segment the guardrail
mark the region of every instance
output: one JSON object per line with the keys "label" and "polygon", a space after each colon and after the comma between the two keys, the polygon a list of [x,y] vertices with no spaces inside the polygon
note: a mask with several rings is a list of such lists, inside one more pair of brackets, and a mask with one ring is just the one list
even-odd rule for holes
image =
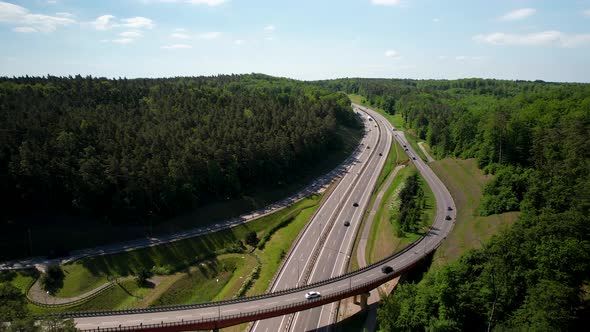
{"label": "guardrail", "polygon": [[116,278],[109,281],[108,285],[101,288],[96,289],[85,296],[85,297],[74,300],[68,302],[56,303],[45,303],[34,300],[30,298],[28,294],[30,289],[38,279],[33,280],[27,287],[25,295],[28,302],[40,307],[49,308],[60,308],[74,306],[88,301],[113,287],[118,284],[118,280]]}
{"label": "guardrail", "polygon": [[234,325],[240,322],[250,321],[277,316],[333,302],[348,297],[353,293],[360,293],[365,291],[394,278],[398,274],[392,274],[388,275],[383,275],[375,280],[358,285],[352,286],[348,289],[340,291],[315,299],[302,301],[286,305],[245,313],[204,318],[192,320],[184,320],[176,322],[149,324],[143,325],[112,327],[108,328],[86,329],[82,331],[164,331],[168,330],[173,331],[180,327],[184,329],[216,329]]}
{"label": "guardrail", "polygon": [[[358,270],[346,274],[316,282],[305,286],[297,287],[260,295],[227,300],[216,302],[209,302],[193,304],[179,305],[172,305],[138,309],[109,310],[101,311],[86,311],[63,313],[57,315],[39,316],[41,317],[56,316],[68,318],[97,317],[102,316],[121,315],[172,311],[177,310],[185,310],[212,307],[216,307],[226,305],[246,302],[268,298],[286,294],[299,292],[305,290],[311,289],[331,283],[347,279],[363,273],[387,262],[401,255],[410,250],[420,243],[427,235],[423,235],[416,241],[400,251],[392,255]],[[402,273],[401,269],[387,276],[396,276]],[[433,252],[431,249],[428,253]]]}
{"label": "guardrail", "polygon": [[[289,257],[292,253],[294,249],[301,240],[304,234],[310,226],[310,223],[306,223],[302,231],[300,231],[298,235],[285,256],[285,257]],[[268,288],[267,287],[267,292],[270,292],[273,287],[277,279],[284,267],[288,259],[284,259],[281,263],[277,271],[272,278]],[[352,155],[348,157],[345,161],[341,163],[337,169],[339,169],[342,167],[347,168],[343,165],[348,165],[352,160],[356,158],[358,153],[362,150],[360,144],[355,150]],[[312,215],[309,220],[313,220],[319,212],[321,208],[320,206]]]}

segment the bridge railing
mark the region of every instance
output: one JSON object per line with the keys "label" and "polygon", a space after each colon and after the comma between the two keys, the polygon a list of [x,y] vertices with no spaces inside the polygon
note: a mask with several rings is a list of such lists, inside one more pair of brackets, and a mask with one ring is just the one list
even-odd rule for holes
{"label": "bridge railing", "polygon": [[[208,302],[192,304],[178,305],[171,305],[137,309],[108,310],[94,311],[88,311],[72,312],[57,314],[60,317],[75,318],[135,314],[196,309],[210,307],[215,307],[258,300],[302,291],[315,288],[338,281],[347,279],[363,273],[387,262],[409,251],[423,241],[426,235],[422,235],[419,239],[400,251],[392,255],[358,270],[342,275],[303,286],[291,288],[264,294],[253,296],[233,299],[216,302]],[[403,271],[397,270],[385,277],[398,276]],[[392,279],[390,278],[382,278],[385,279]]]}
{"label": "bridge railing", "polygon": [[376,284],[381,282],[381,279],[391,279],[391,275],[382,275],[381,277],[369,282],[353,286],[345,290],[339,291],[320,298],[312,299],[275,307],[244,313],[214,316],[210,317],[191,320],[185,320],[173,322],[165,322],[150,324],[145,324],[130,326],[110,327],[91,329],[85,329],[82,331],[135,331],[145,329],[151,329],[168,327],[193,326],[203,325],[207,323],[215,323],[227,320],[235,320],[244,319],[244,321],[251,320],[255,320],[259,317],[265,314],[270,313],[286,311],[290,309],[298,309],[304,307],[313,307],[314,304],[334,301],[342,298],[354,292],[372,287]]}

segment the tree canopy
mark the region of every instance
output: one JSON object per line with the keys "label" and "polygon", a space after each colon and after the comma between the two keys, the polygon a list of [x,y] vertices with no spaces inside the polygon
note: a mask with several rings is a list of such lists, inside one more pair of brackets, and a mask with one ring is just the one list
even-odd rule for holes
{"label": "tree canopy", "polygon": [[204,203],[235,197],[259,187],[287,183],[332,149],[338,149],[342,146],[336,131],[340,125],[356,127],[360,126],[350,110],[349,99],[342,93],[332,92],[304,82],[256,74],[160,79],[111,79],[87,77],[34,77],[0,78],[0,202],[4,217],[8,220],[34,211],[38,213],[71,213],[121,220],[147,219],[154,215],[168,217]]}
{"label": "tree canopy", "polygon": [[437,156],[475,157],[484,171],[494,173],[496,177],[485,187],[480,212],[485,215],[520,209],[520,217],[512,227],[500,233],[480,249],[470,251],[455,262],[438,270],[429,272],[419,283],[402,283],[392,296],[388,297],[379,313],[380,328],[384,331],[563,331],[587,329],[590,305],[587,294],[590,271],[590,121],[590,85],[472,79],[449,81],[426,81],[370,79],[345,79],[318,83],[325,87],[363,95],[371,104],[388,112],[401,114],[407,128],[429,143]]}

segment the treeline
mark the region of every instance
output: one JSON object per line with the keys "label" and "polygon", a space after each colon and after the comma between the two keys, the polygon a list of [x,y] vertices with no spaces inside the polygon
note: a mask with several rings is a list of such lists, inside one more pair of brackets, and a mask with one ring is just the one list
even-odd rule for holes
{"label": "treeline", "polygon": [[0,78],[0,205],[7,220],[29,213],[74,213],[120,220],[146,219],[155,216],[167,217],[207,202],[239,196],[265,186],[288,183],[331,150],[342,148],[337,131],[340,125],[359,128],[346,95],[298,81],[253,74],[161,79],[111,79],[87,77],[34,77]]}
{"label": "treeline", "polygon": [[410,176],[408,176],[402,189],[399,194],[400,204],[396,220],[397,224],[397,236],[403,236],[406,232],[413,233],[418,232],[422,218],[422,212],[424,205],[424,192],[420,185],[420,179],[417,172],[413,172]]}
{"label": "treeline", "polygon": [[480,249],[470,251],[457,261],[439,270],[429,273],[418,284],[402,284],[392,296],[388,297],[379,313],[380,330],[426,331],[566,331],[587,329],[590,305],[587,294],[590,272],[590,121],[590,85],[469,79],[454,81],[422,81],[350,79],[324,82],[324,86],[364,95],[378,107],[387,108],[384,101],[391,97],[394,101],[393,112],[401,114],[407,127],[429,143],[437,156],[475,157],[484,171],[495,173],[495,178],[485,189],[485,196],[480,209],[482,215],[520,209],[520,217],[512,227],[498,235]]}

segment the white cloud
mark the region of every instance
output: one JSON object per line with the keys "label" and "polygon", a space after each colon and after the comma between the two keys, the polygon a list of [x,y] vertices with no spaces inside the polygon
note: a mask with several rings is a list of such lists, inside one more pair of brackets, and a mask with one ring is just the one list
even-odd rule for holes
{"label": "white cloud", "polygon": [[32,13],[26,8],[6,2],[0,0],[0,23],[17,24],[21,27],[27,26],[41,32],[51,32],[56,30],[58,26],[67,26],[76,23],[76,21],[67,17],[45,15]]}
{"label": "white cloud", "polygon": [[190,39],[190,36],[187,34],[179,32],[175,32],[170,35],[170,37],[178,39]]}
{"label": "white cloud", "polygon": [[136,40],[133,38],[120,38],[112,40],[112,42],[122,44],[126,44],[134,42]]}
{"label": "white cloud", "polygon": [[228,1],[226,0],[187,0],[186,2],[197,5],[218,6]]}
{"label": "white cloud", "polygon": [[74,14],[67,12],[57,12],[55,15],[57,16],[69,18],[74,18],[75,16]]}
{"label": "white cloud", "polygon": [[245,41],[240,39],[236,40],[234,42],[235,45],[241,45],[245,44]]}
{"label": "white cloud", "polygon": [[191,45],[183,44],[174,44],[170,45],[166,45],[161,47],[163,49],[191,49],[192,47]]}
{"label": "white cloud", "polygon": [[150,29],[154,27],[154,24],[152,20],[148,18],[142,17],[132,17],[134,18],[130,18],[122,19],[121,21],[122,23],[118,25],[125,27],[139,29],[141,28],[145,28]]}
{"label": "white cloud", "polygon": [[442,60],[446,60],[448,57],[443,55],[439,55],[441,56],[438,56],[438,59]]}
{"label": "white cloud", "polygon": [[202,39],[210,40],[218,38],[223,34],[220,32],[206,32],[198,35],[198,39]]}
{"label": "white cloud", "polygon": [[57,2],[57,0],[47,0],[47,3],[50,4],[56,4]]}
{"label": "white cloud", "polygon": [[14,32],[25,33],[31,33],[38,32],[35,28],[29,27],[16,27],[12,29]]}
{"label": "white cloud", "polygon": [[375,5],[389,6],[398,5],[401,3],[401,0],[371,0],[371,3]]}
{"label": "white cloud", "polygon": [[[475,61],[482,60],[485,58],[481,56],[470,56],[460,55],[455,57],[455,60],[460,61],[464,61],[471,60]],[[446,57],[445,58],[446,60]]]}
{"label": "white cloud", "polygon": [[532,8],[523,8],[511,11],[500,17],[499,16],[499,20],[506,21],[512,21],[524,19],[533,15],[536,13],[536,9]]}
{"label": "white cloud", "polygon": [[400,53],[398,51],[392,50],[389,50],[385,51],[385,56],[388,57],[394,58],[398,58],[400,57]]}
{"label": "white cloud", "polygon": [[120,28],[143,29],[143,28],[150,29],[155,26],[152,20],[148,18],[143,17],[139,17],[125,18],[120,20],[116,23],[115,16],[111,15],[101,15],[89,24],[93,25],[97,30],[106,30],[114,28]]}
{"label": "white cloud", "polygon": [[119,33],[120,38],[121,37],[127,38],[131,38],[133,39],[138,38],[142,36],[142,33],[139,31],[127,31]]}
{"label": "white cloud", "polygon": [[435,23],[439,23],[440,22],[440,18],[434,18],[431,20]]}
{"label": "white cloud", "polygon": [[177,28],[173,30],[176,32],[184,32],[187,30],[184,28]]}
{"label": "white cloud", "polygon": [[590,18],[590,9],[586,9],[588,10],[584,10],[582,13],[583,16],[588,17]]}
{"label": "white cloud", "polygon": [[97,18],[92,22],[90,23],[98,30],[105,30],[109,29],[113,27],[113,23],[110,21],[116,17],[112,15],[102,15]]}
{"label": "white cloud", "polygon": [[271,32],[275,30],[277,28],[273,25],[269,25],[263,28],[265,29],[263,30]]}
{"label": "white cloud", "polygon": [[474,36],[473,39],[477,42],[495,45],[511,45],[534,46],[550,46],[573,47],[581,46],[586,44],[590,44],[590,34],[566,34],[559,31],[551,30],[552,31],[547,31],[525,34],[514,34],[498,32],[487,34],[482,34]]}

